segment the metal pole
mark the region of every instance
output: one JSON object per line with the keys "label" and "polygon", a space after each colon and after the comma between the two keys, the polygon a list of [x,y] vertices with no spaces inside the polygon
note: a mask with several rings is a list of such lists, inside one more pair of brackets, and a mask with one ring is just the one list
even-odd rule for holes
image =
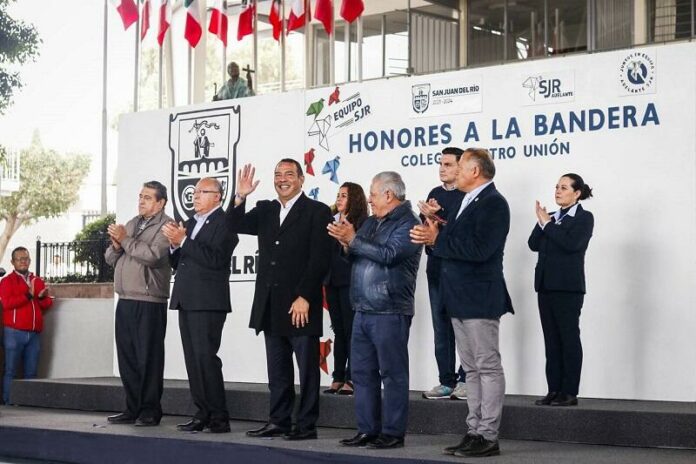
{"label": "metal pole", "polygon": [[350,23],[346,21],[345,24],[344,34],[345,52],[345,58],[344,62],[345,70],[345,81],[350,83],[351,78],[350,74],[351,48]]}
{"label": "metal pole", "polygon": [[285,40],[286,36],[285,31],[285,4],[284,0],[281,0],[281,29],[280,33],[281,49],[281,66],[280,70],[281,84],[281,92],[285,92],[286,88],[285,63],[286,59],[285,54]]}
{"label": "metal pole", "polygon": [[509,1],[505,0],[504,3],[503,34],[504,45],[503,46],[503,61],[507,61],[508,57],[508,2]]}
{"label": "metal pole", "polygon": [[[224,86],[227,80],[226,67],[226,46],[223,41],[222,50],[221,61],[222,65],[221,74],[222,75],[221,86]],[[225,0],[223,3],[223,14],[227,16],[227,1]]]}
{"label": "metal pole", "polygon": [[161,45],[159,48],[159,53],[158,76],[158,108],[161,109],[163,105],[163,50]]}
{"label": "metal pole", "polygon": [[407,59],[407,67],[406,71],[408,75],[413,74],[412,61],[412,52],[411,19],[411,1],[409,0],[407,2],[407,34],[408,38]]}
{"label": "metal pole", "polygon": [[192,49],[189,44],[188,49],[188,82],[187,103],[189,106],[192,102],[192,88],[193,84],[192,69]]}
{"label": "metal pole", "polygon": [[107,60],[108,24],[108,0],[104,0],[103,46],[103,62],[102,101],[102,119],[101,130],[102,134],[101,173],[101,204],[100,213],[103,218],[107,213],[107,191],[106,187],[107,177],[106,173],[107,171]]}
{"label": "metal pole", "polygon": [[382,15],[381,22],[382,47],[382,77],[386,77],[386,15]]}
{"label": "metal pole", "polygon": [[305,21],[303,29],[304,35],[303,39],[304,45],[304,64],[303,68],[304,72],[304,87],[309,89],[310,85],[311,74],[310,69],[311,64],[310,49],[310,26],[311,16],[309,13],[309,5],[308,0],[304,0],[304,9]]}
{"label": "metal pole", "polygon": [[536,11],[531,11],[530,16],[530,29],[531,33],[530,50],[531,53],[528,53],[528,56],[534,57],[536,53]]}
{"label": "metal pole", "polygon": [[696,0],[691,0],[691,33],[692,37],[696,37],[696,27],[695,23],[696,19],[696,14],[695,9],[696,11]]}
{"label": "metal pole", "polygon": [[548,28],[549,19],[548,14],[548,0],[544,0],[544,56],[548,56],[549,39]]}
{"label": "metal pole", "polygon": [[258,7],[257,0],[254,0],[254,5],[253,28],[253,64],[256,78],[255,81],[256,81],[255,88],[258,89],[258,75],[259,77],[258,68]]}
{"label": "metal pole", "polygon": [[137,112],[139,107],[139,103],[138,99],[139,93],[139,72],[140,50],[140,14],[139,14],[136,22],[135,33],[135,54],[134,77],[134,88],[133,107],[133,111]]}
{"label": "metal pole", "polygon": [[332,32],[329,36],[329,82],[331,86],[335,85],[335,38],[336,30],[335,11],[334,2],[332,2],[331,5],[332,10],[331,27]]}
{"label": "metal pole", "polygon": [[554,44],[554,54],[558,53],[557,51],[559,47],[560,41],[561,39],[559,33],[560,29],[560,17],[559,10],[557,7],[555,10],[555,21]]}
{"label": "metal pole", "polygon": [[362,66],[363,54],[363,16],[361,15],[357,20],[357,31],[356,35],[357,45],[357,78],[358,82],[362,82],[363,78]]}

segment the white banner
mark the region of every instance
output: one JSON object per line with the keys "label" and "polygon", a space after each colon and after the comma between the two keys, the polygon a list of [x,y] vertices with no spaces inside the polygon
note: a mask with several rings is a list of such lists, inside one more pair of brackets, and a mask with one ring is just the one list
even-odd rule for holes
{"label": "white banner", "polygon": [[[140,185],[151,178],[168,182],[175,207],[186,207],[186,188],[203,175],[226,176],[233,186],[234,170],[245,163],[254,163],[261,185],[248,201],[274,198],[273,169],[278,159],[290,156],[301,162],[306,172],[304,192],[331,205],[342,181],[354,181],[368,190],[371,178],[380,171],[393,170],[402,174],[410,201],[422,200],[438,182],[438,162],[441,149],[448,146],[489,148],[497,165],[496,185],[510,202],[512,221],[505,254],[505,273],[516,314],[502,317],[501,347],[509,394],[545,394],[543,339],[532,282],[536,256],[526,245],[535,220],[534,203],[537,199],[552,211],[554,186],[562,173],[578,172],[594,190],[595,197],[584,204],[595,215],[595,231],[586,257],[587,293],[581,319],[584,358],[580,396],[696,401],[696,370],[683,367],[696,365],[694,296],[696,237],[696,43],[686,43],[517,63],[408,78],[395,78],[123,116],[119,130],[118,220],[122,222],[135,215]],[[247,328],[255,279],[257,246],[255,237],[243,236],[233,258],[232,314],[227,321],[221,354],[227,381],[267,382],[263,341]],[[416,309],[410,340],[411,390],[428,389],[437,383],[424,257],[417,284]],[[186,378],[176,319],[171,316],[167,339],[166,377]],[[333,338],[326,313],[324,339]]]}

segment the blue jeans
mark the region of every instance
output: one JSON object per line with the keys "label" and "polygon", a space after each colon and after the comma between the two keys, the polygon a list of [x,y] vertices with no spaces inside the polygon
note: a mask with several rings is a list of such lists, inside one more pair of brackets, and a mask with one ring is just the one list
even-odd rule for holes
{"label": "blue jeans", "polygon": [[[385,434],[390,436],[403,437],[406,431],[409,400],[409,370],[408,341],[412,316],[397,314],[371,314],[363,312],[356,312],[353,324],[351,347],[351,370],[354,387],[356,418],[359,432],[371,435]],[[382,383],[384,387],[383,397],[381,389]]]}
{"label": "blue jeans", "polygon": [[37,332],[26,331],[5,327],[4,332],[5,366],[5,371],[3,379],[3,399],[6,404],[9,403],[11,383],[16,374],[17,366],[21,357],[22,358],[24,377],[28,379],[36,377],[38,361],[40,349],[40,334]]}
{"label": "blue jeans", "polygon": [[465,382],[465,374],[463,368],[459,365],[459,371],[455,373],[456,358],[455,339],[451,318],[447,313],[446,309],[442,301],[439,288],[439,279],[428,277],[428,286],[434,336],[434,343],[436,363],[438,368],[439,380],[439,384],[452,388],[454,388],[458,382]]}

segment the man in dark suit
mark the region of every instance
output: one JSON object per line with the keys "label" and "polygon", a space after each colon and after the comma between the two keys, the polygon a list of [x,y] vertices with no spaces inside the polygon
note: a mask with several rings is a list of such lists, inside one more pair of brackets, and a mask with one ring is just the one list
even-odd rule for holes
{"label": "man in dark suit", "polygon": [[230,431],[222,370],[222,363],[217,354],[221,342],[222,332],[227,313],[231,311],[229,287],[231,256],[238,241],[238,236],[229,229],[221,205],[223,190],[220,182],[213,178],[203,178],[196,185],[193,198],[196,214],[183,225],[170,223],[162,228],[171,245],[170,260],[175,273],[175,281],[170,301],[170,309],[178,310],[180,331],[191,394],[197,410],[191,421],[177,426],[180,431],[201,431],[207,428],[213,433],[222,433]]}
{"label": "man in dark suit", "polygon": [[414,227],[411,234],[413,241],[433,246],[433,254],[441,259],[441,295],[453,325],[458,352],[465,371],[468,390],[468,432],[459,444],[445,449],[445,453],[468,457],[490,456],[499,454],[498,434],[505,390],[505,380],[499,351],[498,334],[500,316],[513,311],[503,274],[503,253],[510,222],[509,205],[492,183],[496,168],[486,149],[467,149],[460,159],[456,187],[466,193],[459,209],[448,216],[447,224],[440,232],[436,223],[430,220],[424,225]]}
{"label": "man in dark suit", "polygon": [[[332,219],[330,210],[326,205],[308,198],[301,192],[304,178],[300,163],[291,159],[282,159],[275,168],[274,185],[279,199],[261,201],[250,211],[245,214],[245,200],[256,188],[259,182],[254,180],[254,168],[247,164],[239,173],[235,203],[227,212],[230,227],[237,232],[258,236],[259,262],[250,326],[258,333],[264,331],[270,394],[270,407],[269,422],[262,427],[246,433],[253,437],[283,436],[291,441],[317,438],[315,425],[319,412],[319,338],[322,334],[322,282],[329,268],[332,242],[325,229]],[[291,416],[295,400],[293,352],[296,357],[299,369],[301,390],[299,410],[296,419],[296,427],[292,429]]]}

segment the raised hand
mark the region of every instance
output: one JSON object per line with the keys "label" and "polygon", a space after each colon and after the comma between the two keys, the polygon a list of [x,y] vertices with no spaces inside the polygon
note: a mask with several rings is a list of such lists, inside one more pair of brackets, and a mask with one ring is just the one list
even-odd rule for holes
{"label": "raised hand", "polygon": [[236,191],[236,194],[244,198],[250,194],[256,189],[260,182],[259,180],[254,181],[255,169],[251,164],[245,164],[238,172]]}

